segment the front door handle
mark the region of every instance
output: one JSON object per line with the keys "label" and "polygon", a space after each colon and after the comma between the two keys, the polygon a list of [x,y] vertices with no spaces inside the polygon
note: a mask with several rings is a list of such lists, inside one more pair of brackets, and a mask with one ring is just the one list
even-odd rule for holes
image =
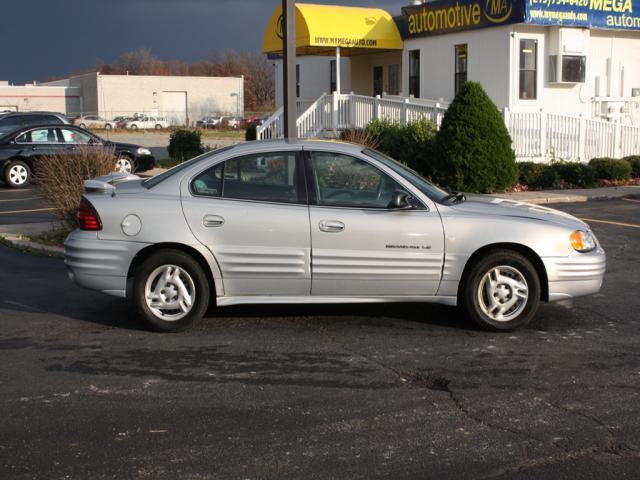
{"label": "front door handle", "polygon": [[319,223],[319,229],[324,232],[332,233],[344,231],[346,225],[342,222],[334,220],[321,220]]}
{"label": "front door handle", "polygon": [[206,227],[217,227],[222,226],[225,222],[223,217],[216,215],[205,215],[203,218],[203,225]]}

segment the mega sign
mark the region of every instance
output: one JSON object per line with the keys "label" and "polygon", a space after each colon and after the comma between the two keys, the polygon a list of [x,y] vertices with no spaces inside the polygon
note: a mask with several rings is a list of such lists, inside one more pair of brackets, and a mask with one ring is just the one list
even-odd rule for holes
{"label": "mega sign", "polygon": [[635,30],[640,29],[640,0],[526,0],[526,23],[550,25],[560,25],[582,27],[590,27],[610,29],[620,29]]}
{"label": "mega sign", "polygon": [[640,0],[435,0],[425,4],[405,7],[402,10],[404,21],[401,26],[405,39],[516,23],[521,23],[616,29],[640,29]]}

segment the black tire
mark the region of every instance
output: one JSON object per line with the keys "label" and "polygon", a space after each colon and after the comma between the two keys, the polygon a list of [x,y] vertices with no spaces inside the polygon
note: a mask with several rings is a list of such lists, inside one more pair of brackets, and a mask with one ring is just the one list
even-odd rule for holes
{"label": "black tire", "polygon": [[160,130],[162,127],[162,125],[158,124],[156,124],[155,127],[156,130]]}
{"label": "black tire", "polygon": [[[156,252],[144,261],[137,270],[134,277],[130,300],[142,320],[155,330],[163,332],[177,332],[185,329],[204,315],[208,307],[211,287],[202,268],[194,258],[187,254],[178,250],[167,249]],[[149,306],[145,298],[145,293],[147,282],[152,277],[150,287],[157,287],[158,283],[153,281],[154,278],[158,279],[161,274],[157,273],[164,266],[178,267],[189,276],[193,284],[193,290],[192,295],[194,299],[192,306],[186,315],[179,319],[169,320],[157,315]],[[162,296],[173,298],[170,293]],[[189,284],[183,282],[186,286],[190,289]],[[179,292],[174,287],[173,292]],[[162,292],[166,292],[163,287]]]}
{"label": "black tire", "polygon": [[79,126],[81,128],[86,129],[86,124],[82,123],[80,123]]}
{"label": "black tire", "polygon": [[[535,268],[527,257],[515,251],[504,249],[497,249],[489,252],[473,264],[467,273],[461,286],[459,298],[461,306],[472,320],[483,329],[493,331],[512,331],[529,323],[536,313],[539,307],[541,294],[540,278]],[[487,302],[495,302],[495,307],[500,309],[501,303],[507,303],[513,294],[510,285],[497,282],[497,291],[494,296],[494,300],[489,300],[487,289],[480,285],[486,276],[500,266],[508,267],[500,273],[508,277],[520,274],[526,282],[527,292],[526,300],[518,302],[512,309],[505,312],[506,318],[498,320],[485,313]]]}
{"label": "black tire", "polygon": [[3,178],[6,185],[11,188],[16,189],[24,188],[30,184],[32,179],[32,173],[30,167],[26,162],[19,160],[12,160],[5,168],[3,174]]}
{"label": "black tire", "polygon": [[130,126],[130,130],[138,130],[138,126],[134,124]]}
{"label": "black tire", "polygon": [[107,123],[104,128],[105,128],[105,130],[109,131],[113,128],[111,124]]}

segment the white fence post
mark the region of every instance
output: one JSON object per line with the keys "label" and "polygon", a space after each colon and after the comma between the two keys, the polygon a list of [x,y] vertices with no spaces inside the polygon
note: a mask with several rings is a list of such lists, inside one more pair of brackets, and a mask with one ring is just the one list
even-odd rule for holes
{"label": "white fence post", "polygon": [[409,99],[405,99],[403,103],[402,102],[400,120],[401,124],[406,125],[408,122],[408,107]]}
{"label": "white fence post", "polygon": [[578,144],[578,161],[582,162],[586,162],[586,119],[580,113],[579,117],[579,121]]}
{"label": "white fence post", "polygon": [[349,122],[349,128],[355,128],[356,126],[356,103],[355,99],[354,92],[350,92],[349,101],[349,111],[350,115]]}
{"label": "white fence post", "polygon": [[380,95],[376,95],[374,103],[373,119],[379,119],[380,115]]}
{"label": "white fence post", "polygon": [[622,153],[621,138],[621,123],[617,122],[613,125],[615,125],[614,130],[614,158],[621,158],[622,156],[621,151]]}
{"label": "white fence post", "polygon": [[539,147],[540,151],[539,153],[540,157],[545,158],[547,157],[548,144],[547,131],[547,113],[541,110],[540,113],[540,138]]}
{"label": "white fence post", "polygon": [[511,139],[511,146],[517,156],[517,149],[516,140],[512,131],[510,123],[510,111],[508,107],[504,107],[503,112],[503,120]]}
{"label": "white fence post", "polygon": [[335,92],[333,92],[333,101],[331,115],[331,123],[333,123],[333,131],[335,134],[338,127],[338,94]]}

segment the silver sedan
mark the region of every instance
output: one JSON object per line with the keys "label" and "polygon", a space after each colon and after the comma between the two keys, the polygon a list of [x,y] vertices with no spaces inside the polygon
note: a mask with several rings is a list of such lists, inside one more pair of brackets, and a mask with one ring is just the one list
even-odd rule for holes
{"label": "silver sedan", "polygon": [[491,197],[474,197],[444,192],[411,170],[376,151],[353,144],[323,141],[249,143],[210,152],[145,181],[129,174],[116,174],[87,181],[78,214],[80,228],[71,233],[65,243],[65,262],[72,280],[81,286],[129,299],[142,318],[159,331],[180,331],[205,314],[210,304],[219,307],[240,304],[292,304],[404,302],[431,302],[462,307],[477,324],[486,329],[511,330],[530,322],[542,301],[556,301],[599,292],[605,270],[605,253],[587,224],[572,216],[547,208]]}

